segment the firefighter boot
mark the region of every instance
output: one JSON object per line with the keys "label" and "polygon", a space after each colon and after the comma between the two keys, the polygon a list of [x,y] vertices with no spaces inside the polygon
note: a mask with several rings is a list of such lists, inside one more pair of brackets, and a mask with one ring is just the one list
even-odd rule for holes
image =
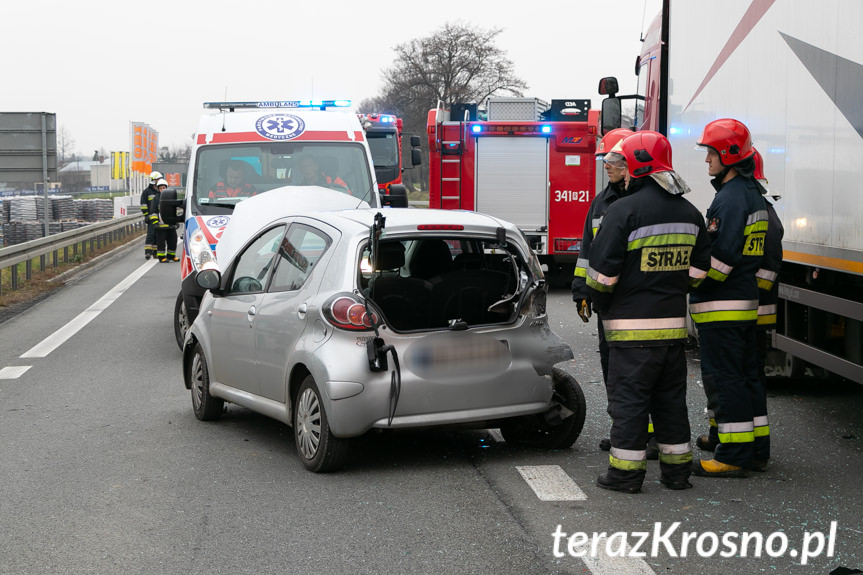
{"label": "firefighter boot", "polygon": [[[701,451],[715,451],[718,444],[719,446],[719,440],[713,438],[709,435],[699,435],[695,442],[695,443]],[[711,427],[711,432],[713,429]]]}
{"label": "firefighter boot", "polygon": [[608,452],[611,448],[611,443],[609,438],[605,438],[600,441],[599,446],[600,450]]}
{"label": "firefighter boot", "polygon": [[599,475],[596,482],[598,487],[608,490],[634,494],[640,492],[646,473],[645,469],[637,470],[622,470],[609,466],[607,473]]}
{"label": "firefighter boot", "polygon": [[753,459],[745,468],[750,471],[761,472],[766,472],[768,469],[768,460],[763,460]]}
{"label": "firefighter boot", "polygon": [[713,459],[709,460],[698,460],[693,462],[693,468],[692,473],[699,476],[707,477],[742,478],[747,477],[746,469],[742,467],[723,463]]}

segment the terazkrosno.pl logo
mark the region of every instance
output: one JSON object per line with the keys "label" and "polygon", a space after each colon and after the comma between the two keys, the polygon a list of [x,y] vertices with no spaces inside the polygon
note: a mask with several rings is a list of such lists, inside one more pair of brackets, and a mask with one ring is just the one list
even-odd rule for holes
{"label": "terazkrosno.pl logo", "polygon": [[269,139],[278,140],[287,140],[295,138],[304,132],[305,127],[304,122],[301,118],[288,114],[271,114],[260,117],[256,123],[256,131],[261,135]]}

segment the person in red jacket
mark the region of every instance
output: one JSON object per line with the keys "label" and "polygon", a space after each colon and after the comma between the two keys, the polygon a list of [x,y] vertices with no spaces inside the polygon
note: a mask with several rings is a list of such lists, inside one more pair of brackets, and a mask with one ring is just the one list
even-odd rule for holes
{"label": "person in red jacket", "polygon": [[224,181],[218,183],[209,192],[209,198],[214,200],[222,198],[245,197],[249,197],[255,195],[256,191],[253,186],[245,181],[245,168],[246,164],[244,162],[232,160],[228,164],[226,168],[226,173]]}
{"label": "person in red jacket", "polygon": [[325,174],[314,156],[304,156],[299,163],[299,171],[301,177],[297,183],[300,185],[316,185],[320,186],[335,185],[348,189],[347,184],[338,176],[332,177]]}

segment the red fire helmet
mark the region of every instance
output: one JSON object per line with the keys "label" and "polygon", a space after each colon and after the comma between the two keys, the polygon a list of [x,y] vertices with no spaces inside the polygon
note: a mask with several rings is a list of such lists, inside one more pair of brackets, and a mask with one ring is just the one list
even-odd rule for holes
{"label": "red fire helmet", "polygon": [[697,145],[714,149],[719,155],[720,161],[723,166],[732,166],[750,157],[755,153],[748,128],[740,121],[733,119],[718,119],[707,124],[698,140]]}
{"label": "red fire helmet", "polygon": [[595,153],[596,156],[602,156],[610,152],[619,141],[634,133],[631,130],[623,128],[618,128],[610,131],[603,136],[599,144]]}
{"label": "red fire helmet", "polygon": [[654,173],[669,171],[673,171],[672,160],[672,152],[670,144],[666,137],[655,131],[639,131],[620,141],[618,145],[626,160],[628,169],[631,177],[638,178]]}
{"label": "red fire helmet", "polygon": [[753,157],[755,166],[753,175],[756,180],[763,180],[765,183],[767,180],[764,174],[764,167],[762,155],[753,147],[754,153]]}

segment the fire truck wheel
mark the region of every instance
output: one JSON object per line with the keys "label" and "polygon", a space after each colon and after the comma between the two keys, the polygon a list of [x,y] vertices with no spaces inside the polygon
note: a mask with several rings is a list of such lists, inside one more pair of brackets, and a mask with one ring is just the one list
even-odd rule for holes
{"label": "fire truck wheel", "polygon": [[550,409],[543,413],[506,420],[500,429],[502,435],[507,442],[525,445],[541,449],[567,449],[579,438],[585,419],[586,405],[583,391],[575,378],[560,368],[554,368],[552,377],[554,388]]}
{"label": "fire truck wheel", "polygon": [[178,346],[181,350],[183,349],[185,337],[189,327],[188,316],[182,293],[179,293],[175,304],[174,315],[174,328],[175,338]]}

